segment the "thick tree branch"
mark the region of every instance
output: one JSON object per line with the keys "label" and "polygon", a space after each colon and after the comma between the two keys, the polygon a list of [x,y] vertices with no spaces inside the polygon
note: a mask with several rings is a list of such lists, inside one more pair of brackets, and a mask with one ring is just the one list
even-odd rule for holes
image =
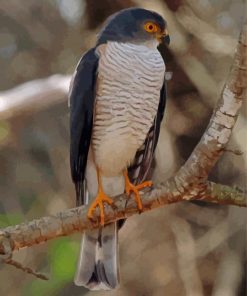
{"label": "thick tree branch", "polygon": [[[205,133],[190,157],[184,165],[174,177],[164,182],[159,183],[152,189],[145,192],[142,198],[144,211],[146,211],[172,203],[187,200],[201,200],[213,202],[220,204],[246,206],[246,192],[225,186],[206,181],[209,173],[224,150],[228,142],[235,123],[243,100],[246,94],[247,78],[247,25],[245,25],[241,34],[233,66],[228,79],[218,103]],[[99,227],[99,220],[97,216],[95,221],[90,221],[87,217],[87,213],[88,207],[80,207],[65,211],[54,216],[46,217],[26,223],[0,230],[0,254],[7,255],[18,249],[40,243],[56,237],[72,234],[71,233]],[[105,221],[108,223],[139,213],[134,202],[131,198],[127,203],[128,198],[124,194],[114,198],[114,208],[107,207]]]}
{"label": "thick tree branch", "polygon": [[184,184],[194,186],[195,183],[203,183],[208,177],[208,175],[223,152],[229,141],[231,134],[239,113],[244,97],[246,100],[247,92],[246,93],[247,85],[247,52],[246,48],[247,44],[247,25],[245,24],[241,32],[233,65],[228,79],[226,83],[221,96],[214,111],[209,124],[203,136],[191,155],[184,165],[181,168],[175,177],[175,181],[180,190],[183,190]]}
{"label": "thick tree branch", "polygon": [[[61,212],[54,216],[44,217],[30,222],[8,227],[4,229],[0,230],[0,253],[5,255],[13,251],[49,240],[61,236],[66,236],[76,232],[99,227],[99,217],[92,221],[87,218],[88,207],[78,207]],[[181,193],[175,185],[174,178],[172,178],[165,183],[167,184],[160,183],[150,190],[146,190],[142,197],[143,207],[143,212],[172,203],[188,200],[200,200],[212,202],[219,204],[223,204],[243,206],[247,206],[246,197],[246,192],[241,192],[240,190],[231,188],[230,187],[209,182],[193,188],[193,192],[188,190]],[[124,194],[114,198],[114,208],[107,207],[105,220],[107,224],[121,219],[126,218],[138,213],[135,202]]]}

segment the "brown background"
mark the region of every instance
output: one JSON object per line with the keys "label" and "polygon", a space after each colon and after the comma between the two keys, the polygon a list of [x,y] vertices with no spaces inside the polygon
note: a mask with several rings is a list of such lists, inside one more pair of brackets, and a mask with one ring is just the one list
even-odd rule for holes
{"label": "brown background", "polygon": [[[168,70],[173,72],[173,77],[168,83],[168,103],[156,155],[157,163],[153,180],[162,180],[173,174],[189,156],[208,123],[215,103],[221,91],[233,58],[234,51],[246,8],[243,0],[208,0],[202,1],[190,0],[136,1],[126,0],[106,1],[78,0],[46,0],[42,1],[28,0],[0,0],[0,67],[1,71],[0,90],[6,90],[30,80],[47,77],[54,74],[71,74],[78,60],[85,50],[94,44],[96,34],[106,17],[119,9],[137,5],[155,10],[166,18],[171,39],[171,46],[162,50]],[[246,294],[246,256],[245,252],[246,222],[246,209],[194,203],[180,203],[129,219],[120,233],[121,284],[118,290],[110,292],[89,292],[72,284],[80,240],[79,235],[54,241],[15,253],[14,259],[50,276],[50,282],[43,282],[10,266],[0,265],[0,295],[45,295],[74,296],[81,295],[158,296],[189,295],[242,296]],[[75,205],[74,191],[70,178],[68,154],[68,112],[66,95],[60,95],[60,99],[49,107],[35,108],[36,100],[31,103],[29,112],[22,112],[5,119],[0,118],[0,227],[51,214]],[[211,180],[234,186],[246,187],[246,149],[246,108],[245,104],[234,130],[229,148],[244,151],[240,157],[226,152],[210,176]]]}

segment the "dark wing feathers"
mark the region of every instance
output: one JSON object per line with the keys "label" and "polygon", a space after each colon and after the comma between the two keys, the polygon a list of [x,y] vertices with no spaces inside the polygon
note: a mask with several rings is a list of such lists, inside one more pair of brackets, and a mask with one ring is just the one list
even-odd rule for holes
{"label": "dark wing feathers", "polygon": [[139,184],[145,180],[149,172],[153,159],[159,136],[160,131],[160,127],[164,114],[165,107],[166,101],[166,87],[165,80],[160,93],[160,100],[156,117],[152,126],[149,131],[145,140],[141,148],[137,152],[134,161],[128,170],[129,178],[133,184]]}
{"label": "dark wing feathers", "polygon": [[95,95],[95,90],[97,74],[98,61],[98,57],[95,52],[94,48],[90,50],[83,56],[78,65],[73,79],[71,85],[69,100],[70,108],[70,155],[71,173],[73,181],[75,185],[76,191],[77,205],[83,204],[84,194],[84,178],[87,159],[91,138],[93,119]]}
{"label": "dark wing feathers", "polygon": [[[84,203],[84,179],[88,153],[91,139],[93,120],[96,81],[98,64],[98,58],[94,48],[86,53],[82,58],[79,63],[72,81],[71,86],[69,99],[70,105],[70,152],[71,174],[76,189],[77,205],[80,205]],[[166,87],[165,80],[160,93],[160,100],[158,110],[153,124],[148,133],[144,143],[141,148],[137,151],[133,164],[129,167],[128,171],[130,179],[135,185],[144,181],[150,169],[160,133],[160,127],[164,114],[166,99]]]}

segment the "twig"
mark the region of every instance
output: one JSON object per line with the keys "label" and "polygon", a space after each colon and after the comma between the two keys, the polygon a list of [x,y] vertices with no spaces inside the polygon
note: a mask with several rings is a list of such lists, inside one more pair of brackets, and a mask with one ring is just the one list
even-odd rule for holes
{"label": "twig", "polygon": [[230,149],[226,148],[225,147],[224,152],[228,152],[233,154],[237,156],[240,156],[244,154],[244,152],[238,149]]}
{"label": "twig", "polygon": [[31,274],[36,277],[43,280],[49,280],[49,278],[42,274],[38,273],[37,273],[30,268],[26,267],[25,267],[20,263],[12,259],[5,259],[3,262],[10,265],[14,266],[14,267],[23,271],[27,273]]}
{"label": "twig", "polygon": [[45,280],[50,280],[45,275],[38,273],[37,273],[30,268],[26,267],[25,267],[20,263],[12,259],[12,251],[13,245],[11,241],[10,235],[7,233],[4,234],[6,235],[2,235],[0,231],[0,245],[2,246],[2,250],[0,247],[0,263],[3,263],[11,265],[18,269],[20,269],[25,272],[31,274],[40,279]]}

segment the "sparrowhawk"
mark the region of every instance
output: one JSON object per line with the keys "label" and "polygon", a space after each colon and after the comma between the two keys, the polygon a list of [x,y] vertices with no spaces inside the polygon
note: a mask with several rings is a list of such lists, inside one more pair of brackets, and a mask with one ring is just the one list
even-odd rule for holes
{"label": "sparrowhawk", "polygon": [[158,13],[140,8],[130,8],[119,12],[109,17],[98,36],[96,45],[87,52],[80,60],[71,83],[69,98],[70,104],[70,155],[72,179],[75,185],[78,206],[84,204],[91,204],[87,216],[91,219],[97,206],[100,210],[101,228],[85,232],[82,241],[77,273],[75,277],[75,283],[93,289],[111,289],[116,287],[118,281],[117,222],[104,226],[104,203],[112,205],[111,197],[125,192],[129,195],[133,194],[138,208],[142,210],[142,206],[139,190],[147,186],[151,186],[151,182],[146,180],[153,158],[159,136],[160,126],[164,113],[166,98],[166,89],[164,80],[165,70],[165,64],[157,47],[161,43],[169,43],[165,20]]}

